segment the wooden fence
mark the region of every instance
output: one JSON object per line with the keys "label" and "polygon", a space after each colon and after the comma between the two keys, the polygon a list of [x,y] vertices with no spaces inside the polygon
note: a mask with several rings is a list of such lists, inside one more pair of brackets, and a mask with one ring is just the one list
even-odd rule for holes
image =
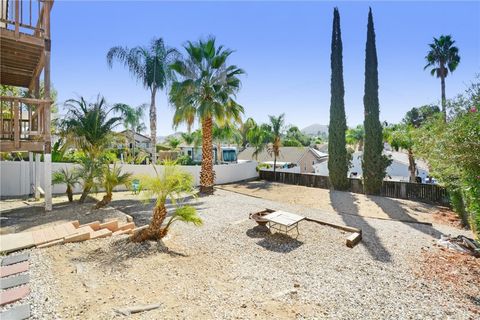
{"label": "wooden fence", "polygon": [[[449,196],[446,188],[437,185],[392,181],[384,181],[382,185],[381,196],[419,201],[424,202],[449,206]],[[276,179],[274,179],[274,171],[260,170],[259,177],[264,180],[280,182],[281,183],[328,189],[331,187],[329,177],[305,173],[276,172]],[[349,191],[356,193],[363,193],[362,179],[350,178],[350,187]]]}

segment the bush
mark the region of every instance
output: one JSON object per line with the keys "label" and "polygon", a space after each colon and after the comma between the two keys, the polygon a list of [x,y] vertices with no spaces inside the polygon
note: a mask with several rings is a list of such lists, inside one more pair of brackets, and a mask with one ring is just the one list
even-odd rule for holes
{"label": "bush", "polygon": [[272,166],[268,164],[264,163],[261,163],[257,165],[256,170],[258,173],[261,169],[265,168],[266,169],[270,169]]}

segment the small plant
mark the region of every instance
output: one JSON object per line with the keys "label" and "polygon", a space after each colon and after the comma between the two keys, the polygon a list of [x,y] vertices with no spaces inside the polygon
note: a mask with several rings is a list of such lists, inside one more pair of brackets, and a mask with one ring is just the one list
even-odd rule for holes
{"label": "small plant", "polygon": [[121,168],[114,164],[111,168],[108,164],[103,168],[102,173],[100,185],[105,189],[106,194],[101,201],[97,202],[95,206],[96,209],[106,206],[107,204],[111,202],[114,188],[120,185],[124,185],[128,187],[131,179],[132,173],[121,173]]}
{"label": "small plant", "polygon": [[53,173],[52,179],[52,183],[55,184],[66,184],[67,188],[66,187],[66,192],[69,202],[73,202],[73,190],[75,186],[76,185],[80,183],[80,175],[78,171],[76,170],[71,170],[71,171],[66,168],[65,168]]}
{"label": "small plant", "polygon": [[266,163],[261,163],[257,165],[256,170],[258,172],[263,169],[270,169],[271,167],[272,166]]}
{"label": "small plant", "polygon": [[[177,221],[190,222],[197,226],[202,225],[202,220],[197,214],[195,208],[181,203],[177,200],[186,196],[195,196],[194,180],[192,175],[182,170],[172,162],[166,162],[162,172],[158,172],[154,165],[153,167],[156,173],[154,177],[148,176],[144,176],[141,181],[143,189],[142,193],[144,197],[145,201],[149,201],[152,197],[156,198],[152,219],[150,225],[145,229],[136,234],[133,240],[139,242],[146,240],[160,240],[167,234],[169,229],[173,222]],[[163,224],[167,216],[167,210],[165,204],[168,198],[174,206],[175,209],[165,226]]]}

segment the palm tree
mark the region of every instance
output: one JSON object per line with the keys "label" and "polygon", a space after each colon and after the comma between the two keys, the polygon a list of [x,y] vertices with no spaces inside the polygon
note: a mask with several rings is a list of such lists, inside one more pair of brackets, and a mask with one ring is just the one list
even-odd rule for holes
{"label": "palm tree", "polygon": [[356,147],[358,151],[363,151],[363,147],[365,134],[364,126],[362,125],[358,125],[354,128],[351,128],[347,129],[346,134],[346,140],[347,144],[351,145]]}
{"label": "palm tree", "polygon": [[58,171],[54,172],[52,178],[52,184],[66,184],[67,188],[66,187],[66,192],[68,199],[69,202],[73,202],[73,190],[77,184],[79,184],[80,180],[80,176],[78,171],[74,170],[71,171],[67,168],[63,168]]}
{"label": "palm tree", "polygon": [[156,164],[156,111],[155,100],[158,89],[164,90],[173,79],[173,75],[169,66],[172,61],[176,59],[178,53],[176,49],[172,48],[166,46],[162,38],[152,40],[149,46],[139,46],[131,48],[117,46],[110,49],[107,54],[107,64],[112,67],[114,59],[116,59],[123,63],[136,78],[140,81],[146,89],[150,90],[151,95],[150,112],[150,126],[152,145],[152,161]]}
{"label": "palm tree", "polygon": [[95,180],[101,171],[101,167],[106,160],[105,152],[110,146],[116,135],[113,130],[121,121],[121,117],[110,117],[110,113],[114,110],[108,107],[104,98],[98,95],[96,103],[87,103],[82,96],[79,100],[71,99],[66,101],[65,105],[69,110],[66,117],[61,124],[64,129],[66,140],[66,144],[74,147],[81,152],[80,162],[81,168],[81,176],[83,180],[83,191],[79,201],[83,203],[91,189],[95,187]]}
{"label": "palm tree", "polygon": [[181,140],[174,136],[171,136],[167,141],[168,145],[173,151],[177,150],[178,146],[181,144]]}
{"label": "palm tree", "polygon": [[118,103],[113,106],[113,110],[121,114],[123,124],[127,132],[127,139],[128,137],[132,140],[130,142],[132,146],[132,159],[136,158],[135,157],[135,153],[136,143],[135,136],[138,131],[136,131],[144,126],[142,120],[146,106],[146,103],[136,107],[132,107],[126,104]]}
{"label": "palm tree", "polygon": [[417,174],[415,158],[413,151],[414,143],[413,134],[414,126],[407,124],[393,124],[395,125],[385,126],[384,129],[384,138],[392,147],[395,151],[403,150],[407,151],[409,164],[408,168],[410,173],[409,181],[412,183],[416,183],[416,172]]}
{"label": "palm tree", "polygon": [[[163,172],[158,172],[153,165],[156,174],[154,177],[146,176],[141,179],[141,183],[143,187],[143,196],[148,202],[152,197],[156,198],[153,214],[149,227],[136,234],[132,240],[139,242],[146,240],[158,240],[164,237],[167,233],[172,223],[178,221],[190,222],[198,226],[202,224],[202,220],[196,213],[195,208],[186,205],[182,205],[183,201],[177,201],[183,197],[195,195],[193,176],[189,173],[183,171],[177,166],[170,162],[166,162],[163,168]],[[166,225],[162,226],[167,216],[167,210],[165,204],[168,198],[176,208]]]}
{"label": "palm tree", "polygon": [[111,168],[108,164],[103,167],[101,179],[100,183],[103,187],[105,189],[106,195],[103,196],[102,200],[95,205],[95,210],[105,206],[111,202],[114,188],[120,185],[124,185],[128,187],[128,183],[130,182],[132,174],[130,173],[121,173],[121,167],[117,167],[116,162]]}
{"label": "palm tree", "polygon": [[258,156],[265,148],[269,140],[269,132],[271,131],[270,126],[265,124],[261,125],[255,125],[248,131],[247,136],[248,144],[254,148],[253,156],[255,156],[255,158],[258,162]]}
{"label": "palm tree", "polygon": [[281,139],[282,132],[284,128],[284,120],[285,114],[282,114],[277,117],[269,115],[271,132],[270,133],[270,143],[267,149],[270,155],[274,155],[274,169],[273,167],[274,174],[274,178],[276,181],[276,161],[278,156],[280,155]]}
{"label": "palm tree", "polygon": [[184,46],[187,56],[174,62],[171,67],[182,80],[173,82],[170,93],[170,100],[175,109],[173,122],[175,127],[185,122],[189,129],[197,118],[201,122],[202,132],[202,161],[200,177],[200,193],[205,194],[212,194],[214,185],[212,129],[214,121],[221,125],[232,120],[238,122],[242,120],[240,116],[244,110],[242,106],[235,102],[234,98],[240,87],[241,83],[238,75],[245,74],[243,70],[234,65],[227,65],[227,59],[234,52],[221,46],[216,47],[215,38],[210,38],[205,41],[189,42]]}
{"label": "palm tree", "polygon": [[239,138],[239,133],[237,128],[230,122],[226,122],[221,126],[214,124],[212,131],[212,138],[216,145],[217,149],[217,163],[223,162],[223,153],[221,148],[223,143],[227,142],[228,143],[232,141],[237,141]]}
{"label": "palm tree", "polygon": [[244,150],[247,147],[248,143],[248,135],[251,130],[257,125],[254,119],[252,118],[248,118],[243,122],[241,123],[239,129],[239,133],[241,137],[240,146],[240,151]]}
{"label": "palm tree", "polygon": [[453,72],[457,67],[460,61],[459,51],[457,47],[453,46],[455,42],[450,35],[441,35],[440,38],[433,38],[434,42],[429,44],[430,50],[425,58],[428,64],[423,69],[431,68],[431,75],[441,79],[441,89],[442,111],[444,114],[445,123],[446,121],[446,104],[445,83],[445,79],[449,73]]}

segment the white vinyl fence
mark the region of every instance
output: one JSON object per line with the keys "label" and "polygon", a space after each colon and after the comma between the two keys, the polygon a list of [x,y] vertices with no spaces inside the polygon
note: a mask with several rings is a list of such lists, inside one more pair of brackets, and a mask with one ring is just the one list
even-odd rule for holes
{"label": "white vinyl fence", "polygon": [[[0,161],[0,197],[5,197],[24,196],[30,194],[31,187],[30,180],[29,161]],[[215,184],[225,184],[255,178],[259,176],[256,170],[257,162],[253,161],[244,161],[240,160],[237,164],[214,165],[215,175]],[[121,164],[122,172],[131,172],[134,176],[149,175],[155,175],[152,165],[143,165]],[[184,170],[192,174],[195,181],[195,185],[199,185],[201,166],[179,166]],[[52,173],[61,169],[66,168],[72,171],[78,165],[71,163],[52,163]],[[64,193],[66,189],[65,185],[60,184],[53,186],[52,193],[57,194]],[[40,164],[40,186],[44,189],[43,161]],[[74,190],[75,194],[81,192],[81,186],[77,186]],[[163,166],[157,165],[157,171],[161,172]],[[125,186],[121,186],[117,190],[126,190]],[[34,171],[31,177],[35,177]]]}

